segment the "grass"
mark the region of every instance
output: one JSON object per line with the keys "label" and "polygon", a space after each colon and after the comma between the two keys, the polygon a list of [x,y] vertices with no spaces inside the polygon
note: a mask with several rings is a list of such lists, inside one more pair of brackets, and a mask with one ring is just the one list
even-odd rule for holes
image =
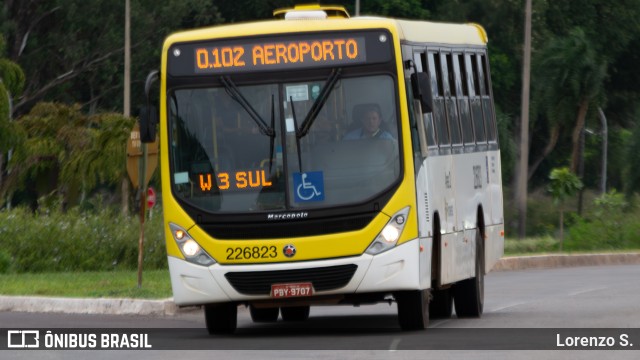
{"label": "grass", "polygon": [[507,238],[505,241],[504,256],[527,256],[551,254],[577,254],[600,253],[614,253],[635,252],[639,252],[640,249],[619,247],[597,249],[581,248],[580,247],[567,249],[566,246],[563,252],[559,251],[559,240],[550,236],[543,236],[541,237],[532,237],[521,240],[511,238]]}
{"label": "grass", "polygon": [[36,273],[14,274],[0,274],[0,295],[17,295],[89,298],[125,298],[158,299],[168,298],[172,296],[168,270],[151,270],[143,272],[142,284],[141,288],[137,288],[137,271],[74,272]]}
{"label": "grass", "polygon": [[509,238],[505,239],[505,247],[504,252],[505,256],[541,255],[539,254],[558,253],[559,251],[559,241],[549,236],[544,237],[540,237],[528,238],[521,240]]}

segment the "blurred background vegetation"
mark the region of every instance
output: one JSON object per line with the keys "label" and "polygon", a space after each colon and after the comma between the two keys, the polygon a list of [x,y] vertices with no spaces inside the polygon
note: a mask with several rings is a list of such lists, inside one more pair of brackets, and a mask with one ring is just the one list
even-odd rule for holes
{"label": "blurred background vegetation", "polygon": [[[5,0],[0,9],[0,234],[0,271],[86,270],[134,267],[138,224],[135,218],[135,192],[130,188],[125,167],[125,141],[136,119],[123,116],[124,1],[96,0]],[[639,212],[636,199],[640,184],[640,70],[640,2],[633,0],[608,1],[604,0],[562,1],[534,0],[529,174],[527,241],[508,241],[507,252],[558,251],[559,211],[548,188],[551,170],[569,166],[585,187],[564,201],[565,251],[640,249]],[[501,145],[507,235],[516,234],[517,219],[512,191],[517,167],[525,0],[360,0],[361,14],[452,22],[475,22],[483,25],[488,33],[491,71]],[[303,1],[283,0],[254,1],[178,0],[131,0],[132,36],[132,107],[143,103],[144,78],[150,70],[159,68],[162,40],[169,34],[183,29],[270,18],[273,9],[292,6]],[[157,213],[148,227],[147,263],[153,268],[164,266],[161,214]],[[608,129],[608,165],[603,175],[603,130],[598,110],[607,117]],[[355,0],[322,2],[343,5],[354,15]],[[577,129],[583,134],[581,147],[573,137]],[[161,191],[157,175],[150,184]],[[80,261],[72,262],[63,257],[65,253]],[[607,180],[604,191],[600,185],[604,174]],[[44,250],[40,243],[52,244]]]}

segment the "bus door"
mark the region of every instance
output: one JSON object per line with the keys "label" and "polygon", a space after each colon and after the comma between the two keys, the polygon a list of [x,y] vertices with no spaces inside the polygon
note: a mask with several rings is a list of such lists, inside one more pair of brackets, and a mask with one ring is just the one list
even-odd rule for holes
{"label": "bus door", "polygon": [[434,234],[434,251],[441,253],[435,256],[439,259],[438,271],[440,275],[440,282],[443,284],[448,282],[455,270],[453,259],[455,255],[454,250],[456,239],[456,207],[454,185],[453,158],[454,150],[460,147],[460,135],[457,123],[451,126],[449,117],[457,116],[455,109],[455,100],[451,98],[448,76],[448,69],[445,55],[439,49],[427,52],[427,66],[430,73],[434,103],[432,116],[438,151],[430,152],[427,162],[429,190],[433,200],[434,210],[439,218],[440,234]]}

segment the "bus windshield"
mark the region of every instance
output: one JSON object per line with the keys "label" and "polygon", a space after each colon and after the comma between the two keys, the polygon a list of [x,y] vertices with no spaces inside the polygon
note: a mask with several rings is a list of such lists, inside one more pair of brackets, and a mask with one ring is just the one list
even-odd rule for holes
{"label": "bus windshield", "polygon": [[[365,202],[390,188],[399,180],[400,168],[397,110],[393,77],[387,75],[334,78],[323,101],[317,102],[328,78],[311,81],[282,82],[256,85],[230,84],[223,86],[174,90],[169,92],[169,152],[173,192],[179,199],[210,213],[239,213],[332,207]],[[299,129],[306,118],[313,118],[307,132],[301,137]],[[309,117],[314,103],[323,105]]]}

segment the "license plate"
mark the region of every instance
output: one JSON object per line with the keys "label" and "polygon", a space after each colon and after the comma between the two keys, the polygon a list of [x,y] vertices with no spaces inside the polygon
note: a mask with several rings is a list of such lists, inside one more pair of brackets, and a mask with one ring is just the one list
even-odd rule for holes
{"label": "license plate", "polygon": [[271,287],[271,297],[276,298],[296,297],[309,296],[313,295],[313,288],[312,283],[291,283],[287,284],[273,284]]}

